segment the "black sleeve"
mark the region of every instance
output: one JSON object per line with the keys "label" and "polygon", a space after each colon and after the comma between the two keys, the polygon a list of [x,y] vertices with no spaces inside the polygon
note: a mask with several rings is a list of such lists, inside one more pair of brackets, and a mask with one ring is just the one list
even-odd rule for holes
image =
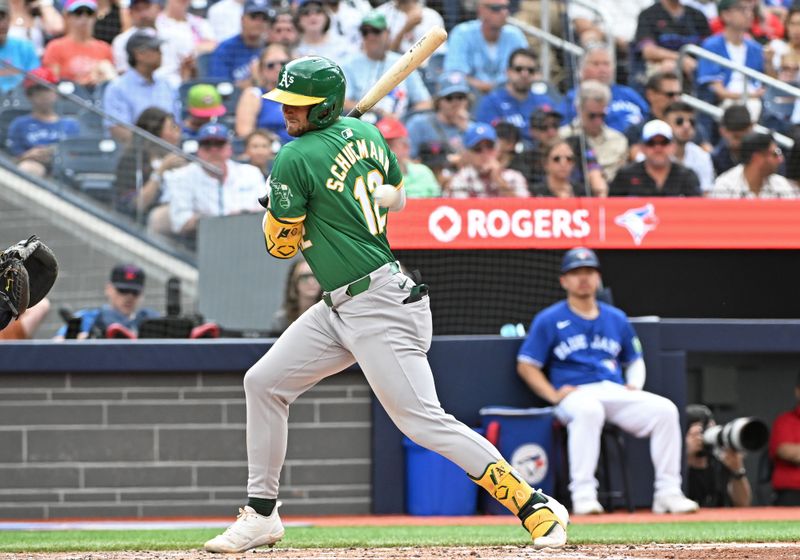
{"label": "black sleeve", "polygon": [[693,11],[696,22],[696,27],[699,34],[703,40],[711,35],[711,31],[709,22],[703,13],[696,9],[688,6],[685,8]]}
{"label": "black sleeve", "polygon": [[651,6],[640,13],[638,19],[634,40],[635,45],[639,48],[642,41],[649,40],[657,43],[657,32],[655,24],[654,12]]}
{"label": "black sleeve", "polygon": [[628,178],[629,173],[629,169],[627,166],[619,170],[609,186],[609,196],[629,196],[629,191],[628,187],[630,182]]}
{"label": "black sleeve", "polygon": [[685,170],[684,175],[685,177],[682,182],[682,191],[683,196],[697,197],[702,196],[702,192],[698,176],[692,169],[684,168]]}

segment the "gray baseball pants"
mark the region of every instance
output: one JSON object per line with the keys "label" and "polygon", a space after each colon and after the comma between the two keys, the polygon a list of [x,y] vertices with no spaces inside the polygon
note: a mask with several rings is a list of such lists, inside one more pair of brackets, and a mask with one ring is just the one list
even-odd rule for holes
{"label": "gray baseball pants", "polygon": [[351,298],[345,286],[330,293],[331,307],[323,301],[317,303],[292,324],[263,357],[249,369],[244,378],[247,406],[248,496],[273,499],[278,496],[279,478],[287,447],[289,406],[298,396],[321,380],[358,362],[371,388],[397,427],[415,442],[448,458],[475,478],[480,477],[489,464],[500,459],[501,455],[489,442],[443,410],[437,397],[432,373],[426,355],[431,340],[432,323],[428,296],[408,305],[402,303],[409,295],[414,282],[389,263],[371,273],[369,289]]}

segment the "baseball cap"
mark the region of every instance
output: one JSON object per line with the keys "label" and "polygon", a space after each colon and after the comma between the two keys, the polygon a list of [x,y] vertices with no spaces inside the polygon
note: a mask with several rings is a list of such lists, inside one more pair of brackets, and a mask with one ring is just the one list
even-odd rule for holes
{"label": "baseball cap", "polygon": [[275,13],[273,9],[267,0],[246,0],[243,9],[243,13],[248,14],[257,13],[261,13],[265,14],[271,18],[274,18]]}
{"label": "baseball cap", "polygon": [[[58,80],[54,73],[48,67],[40,67],[29,72],[29,76],[35,76],[48,83],[53,84],[58,83]],[[27,76],[23,81],[23,88],[27,90],[34,87],[44,87],[41,83],[34,80]],[[2,11],[2,7],[0,5],[0,11]],[[1,3],[4,0],[0,0]]]}
{"label": "baseball cap", "polygon": [[298,5],[298,10],[302,9],[304,7],[309,4],[316,4],[320,6],[321,7],[323,7],[323,0],[300,0],[299,4]]}
{"label": "baseball cap", "polygon": [[207,123],[200,128],[195,139],[199,142],[210,140],[220,140],[231,141],[231,134],[229,129],[225,126],[218,123]]}
{"label": "baseball cap", "polygon": [[463,138],[463,143],[466,148],[472,148],[482,141],[489,140],[487,141],[497,142],[497,136],[495,130],[490,124],[478,122],[470,125],[466,131]]}
{"label": "baseball cap", "polygon": [[379,30],[383,30],[387,29],[387,22],[385,16],[381,13],[376,11],[372,11],[365,15],[362,20],[360,26],[361,28],[366,27],[373,28]]}
{"label": "baseball cap", "polygon": [[563,115],[550,106],[546,104],[535,109],[530,116],[530,126],[533,127],[540,126],[546,123],[548,119],[555,119],[560,123],[563,119]]}
{"label": "baseball cap", "polygon": [[119,290],[130,290],[139,293],[143,290],[145,279],[145,272],[139,267],[132,264],[119,264],[112,269],[110,281],[115,288]]}
{"label": "baseball cap", "polygon": [[408,132],[403,123],[396,119],[392,118],[383,118],[376,123],[376,126],[387,141],[388,140],[399,138],[408,137]]}
{"label": "baseball cap", "polygon": [[164,41],[157,37],[154,30],[149,32],[144,30],[140,30],[132,34],[129,38],[126,44],[126,51],[129,56],[133,54],[136,50],[145,49],[158,50]]}
{"label": "baseball cap", "polygon": [[95,12],[97,11],[97,4],[95,0],[67,0],[64,4],[64,12],[71,13],[75,11],[80,8],[86,8],[90,9]]}
{"label": "baseball cap", "polygon": [[199,117],[217,117],[225,114],[226,110],[222,102],[222,98],[216,87],[210,84],[196,84],[189,89],[187,96],[187,104],[188,112],[193,115]]}
{"label": "baseball cap", "polygon": [[719,0],[717,7],[719,12],[721,12],[733,8],[739,4],[742,0]]}
{"label": "baseball cap", "polygon": [[437,97],[443,97],[455,93],[459,93],[470,94],[470,88],[466,80],[466,76],[462,73],[458,72],[451,72],[440,77],[437,86]]}
{"label": "baseball cap", "polygon": [[583,247],[576,247],[566,252],[562,260],[561,271],[562,274],[578,268],[585,267],[593,268],[599,270],[600,264],[596,254],[590,249]]}
{"label": "baseball cap", "polygon": [[656,119],[647,122],[642,129],[642,142],[646,142],[657,136],[662,136],[672,141],[673,136],[672,129],[669,124],[661,120]]}

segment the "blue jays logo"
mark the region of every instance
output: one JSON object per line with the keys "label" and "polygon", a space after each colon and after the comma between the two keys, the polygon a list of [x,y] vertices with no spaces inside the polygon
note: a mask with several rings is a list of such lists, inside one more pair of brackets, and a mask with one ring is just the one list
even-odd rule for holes
{"label": "blue jays logo", "polygon": [[655,209],[653,204],[649,203],[641,207],[630,209],[615,218],[615,224],[624,228],[629,232],[633,239],[634,243],[638,246],[649,232],[655,230],[659,222]]}
{"label": "blue jays logo", "polygon": [[513,468],[531,485],[537,485],[547,476],[549,465],[549,461],[547,453],[539,444],[533,443],[526,443],[517,448],[513,453],[510,461]]}

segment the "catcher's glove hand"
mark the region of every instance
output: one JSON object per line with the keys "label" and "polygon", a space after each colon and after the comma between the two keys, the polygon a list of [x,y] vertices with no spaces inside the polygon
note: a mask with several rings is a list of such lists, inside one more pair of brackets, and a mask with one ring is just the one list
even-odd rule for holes
{"label": "catcher's glove hand", "polygon": [[37,236],[33,235],[28,240],[23,240],[0,253],[0,329],[4,328],[11,320],[23,314],[26,309],[41,301],[49,291],[57,278],[58,266],[54,254]]}

